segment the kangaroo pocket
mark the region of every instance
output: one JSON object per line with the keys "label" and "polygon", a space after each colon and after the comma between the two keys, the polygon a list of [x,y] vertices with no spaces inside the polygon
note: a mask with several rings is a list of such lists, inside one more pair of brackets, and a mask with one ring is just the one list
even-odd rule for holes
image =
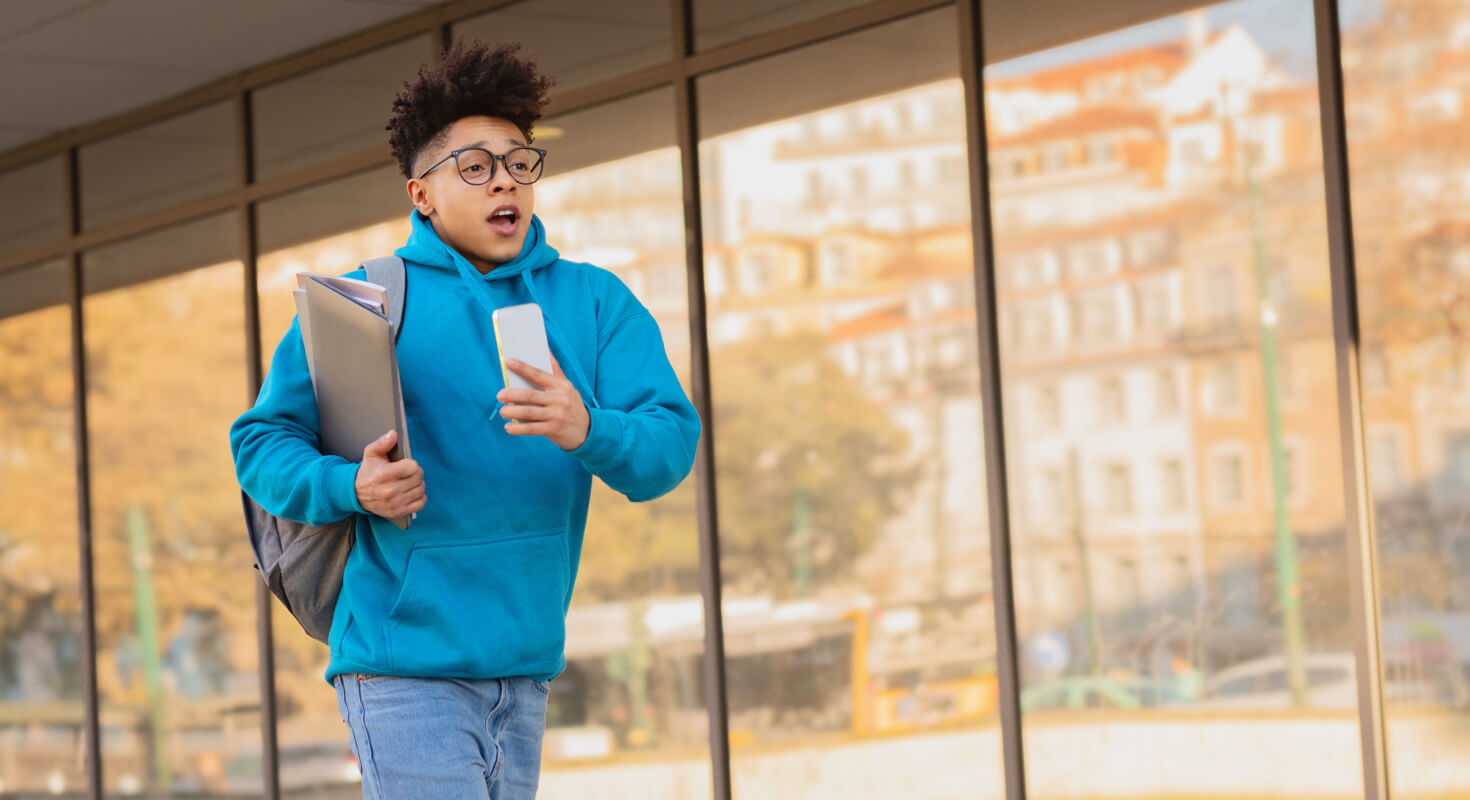
{"label": "kangaroo pocket", "polygon": [[566,543],[562,528],[484,539],[419,543],[410,551],[403,587],[383,627],[394,674],[441,677],[500,677],[517,675],[522,669],[560,658],[564,644],[565,628],[564,606],[568,579]]}

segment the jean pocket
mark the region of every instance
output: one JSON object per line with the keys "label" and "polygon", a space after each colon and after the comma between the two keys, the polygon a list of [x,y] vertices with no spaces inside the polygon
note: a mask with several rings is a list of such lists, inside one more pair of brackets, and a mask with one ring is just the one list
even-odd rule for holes
{"label": "jean pocket", "polygon": [[560,658],[565,636],[565,602],[570,578],[564,530],[559,528],[488,539],[420,543],[410,553],[402,589],[383,627],[394,674],[485,677],[516,674],[517,669]]}

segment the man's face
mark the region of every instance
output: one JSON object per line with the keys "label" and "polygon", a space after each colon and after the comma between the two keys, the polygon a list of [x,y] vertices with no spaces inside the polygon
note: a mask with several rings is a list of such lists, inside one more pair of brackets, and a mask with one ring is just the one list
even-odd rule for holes
{"label": "man's face", "polygon": [[[515,124],[502,118],[478,116],[461,119],[450,126],[445,145],[424,151],[415,167],[415,174],[424,176],[410,179],[406,187],[415,207],[429,218],[440,237],[484,273],[519,256],[529,227],[534,205],[534,186],[519,184],[500,160],[493,160],[493,177],[482,185],[472,185],[461,177],[460,166],[468,166],[469,154],[461,158],[457,167],[454,157],[444,161],[424,175],[424,171],[452,152],[466,147],[480,147],[496,155],[503,155],[513,148],[526,146],[525,136]],[[479,181],[484,173],[482,166],[465,170],[465,177]]]}

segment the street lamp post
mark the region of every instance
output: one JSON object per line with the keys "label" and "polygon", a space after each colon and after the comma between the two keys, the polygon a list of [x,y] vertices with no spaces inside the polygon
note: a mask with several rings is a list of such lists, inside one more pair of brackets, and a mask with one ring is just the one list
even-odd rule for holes
{"label": "street lamp post", "polygon": [[166,793],[172,789],[171,764],[165,715],[159,645],[158,616],[153,578],[149,525],[143,507],[133,505],[127,511],[125,520],[129,544],[133,583],[136,621],[141,652],[148,713],[148,727],[154,779],[159,791]]}
{"label": "street lamp post", "polygon": [[1261,188],[1255,169],[1257,155],[1254,148],[1247,148],[1247,172],[1255,281],[1260,311],[1259,326],[1271,469],[1274,524],[1274,548],[1278,601],[1281,608],[1288,681],[1293,705],[1306,706],[1305,637],[1302,616],[1297,557],[1297,544],[1288,515],[1288,477],[1279,398],[1279,375],[1276,330],[1278,315],[1270,296],[1269,274],[1263,233]]}
{"label": "street lamp post", "polygon": [[1070,529],[1078,560],[1079,579],[1084,605],[1088,642],[1088,674],[1101,674],[1103,663],[1101,633],[1094,595],[1089,556],[1084,528],[1084,511],[1080,459],[1075,445],[1068,449],[1068,461],[1072,511]]}

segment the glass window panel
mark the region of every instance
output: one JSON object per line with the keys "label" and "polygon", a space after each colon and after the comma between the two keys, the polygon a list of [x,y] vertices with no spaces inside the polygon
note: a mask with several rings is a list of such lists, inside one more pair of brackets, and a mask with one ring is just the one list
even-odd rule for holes
{"label": "glass window panel", "polygon": [[454,24],[454,36],[494,43],[514,41],[522,43],[529,55],[537,59],[542,72],[556,79],[556,90],[562,91],[610,79],[621,74],[668,62],[671,58],[669,3],[665,0],[621,0],[616,5],[587,3],[583,0],[527,0]]}
{"label": "glass window panel", "polygon": [[143,792],[167,797],[229,791],[240,778],[240,760],[258,749],[261,735],[255,597],[258,582],[243,525],[226,431],[245,404],[243,267],[231,257],[239,251],[236,217],[224,214],[84,254],[83,267],[95,575],[97,655],[106,795],[121,796]]}
{"label": "glass window panel", "polygon": [[1470,699],[1470,534],[1463,522],[1470,511],[1470,398],[1464,387],[1467,348],[1466,278],[1470,273],[1470,142],[1464,135],[1470,114],[1470,7],[1452,2],[1392,2],[1342,8],[1342,55],[1354,214],[1366,456],[1377,538],[1377,579],[1391,790],[1395,796],[1417,798],[1462,793],[1470,789],[1470,776],[1441,766],[1465,761],[1470,741],[1461,735]]}
{"label": "glass window panel", "polygon": [[383,129],[391,114],[393,98],[403,85],[431,55],[430,39],[419,36],[255,90],[252,94],[256,179],[266,179],[374,146],[387,152],[387,136]]}
{"label": "glass window panel", "polygon": [[[998,42],[1047,41],[1053,48],[986,67],[987,109],[993,153],[1041,170],[991,174],[997,262],[1043,245],[1060,252],[1072,279],[1146,307],[1116,311],[1118,323],[1104,325],[1093,308],[1076,308],[1081,335],[1058,353],[1002,342],[1010,476],[1069,462],[1079,512],[1068,517],[1032,515],[1019,503],[1011,520],[1023,691],[1098,682],[1137,702],[1105,713],[1081,707],[1023,720],[1028,788],[1036,796],[1068,795],[1081,779],[1091,793],[1125,796],[1361,794],[1355,694],[1338,683],[1312,684],[1310,668],[1352,656],[1340,481],[1291,481],[1291,477],[1341,474],[1311,2],[1304,0],[1236,0],[1185,12],[1166,3],[1130,3],[1125,15],[1169,14],[1126,29],[1102,7],[1043,0],[1036,5],[985,3],[987,31]],[[1049,434],[1020,428],[1028,387],[1058,384],[1075,424]],[[1000,284],[1000,313],[1038,301],[1037,292]],[[1066,594],[1022,576],[1062,572],[1073,586]],[[1077,157],[1096,140],[1110,141],[1117,158]],[[1290,403],[1281,355],[1290,350],[1290,384],[1312,403]],[[1088,347],[1104,331],[1115,337],[1108,348]],[[1210,710],[1207,716],[1167,713],[1177,708]],[[1205,735],[1218,744],[1178,746]],[[1099,427],[1093,408],[1115,421]],[[1303,764],[1332,764],[1305,775]],[[1044,290],[1061,300],[1066,285]]]}
{"label": "glass window panel", "polygon": [[79,151],[82,224],[88,228],[139,215],[230,188],[238,183],[234,113],[230,101],[210,105],[83,147]]}
{"label": "glass window panel", "polygon": [[0,253],[61,237],[67,233],[65,225],[65,176],[60,158],[51,158],[11,170],[0,174]]}
{"label": "glass window panel", "polygon": [[82,662],[82,641],[75,492],[76,469],[70,323],[67,301],[68,271],[62,261],[0,274],[0,507],[6,510],[0,525],[0,775],[1,793],[30,796],[68,793],[79,797],[86,787]]}
{"label": "glass window panel", "polygon": [[[896,796],[926,798],[1001,794],[989,570],[962,86],[958,76],[953,10],[944,9],[699,79],[706,280],[716,438],[730,720],[736,797]],[[811,765],[797,781],[780,766],[795,753]]]}

